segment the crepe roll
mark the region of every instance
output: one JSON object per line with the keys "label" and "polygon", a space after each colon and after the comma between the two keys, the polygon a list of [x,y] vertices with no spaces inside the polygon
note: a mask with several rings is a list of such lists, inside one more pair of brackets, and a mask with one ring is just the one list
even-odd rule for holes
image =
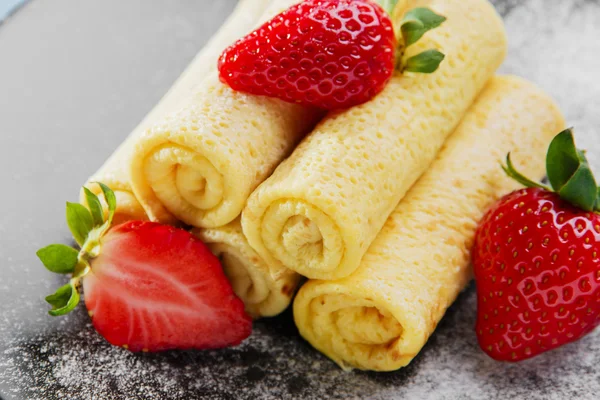
{"label": "crepe roll", "polygon": [[[148,220],[146,213],[134,194],[130,183],[128,163],[135,143],[142,133],[160,118],[177,109],[179,104],[186,99],[206,76],[216,69],[218,56],[226,47],[251,30],[267,7],[271,0],[240,0],[233,12],[218,31],[198,54],[168,92],[154,108],[132,132],[129,136],[96,173],[89,178],[85,186],[97,195],[101,195],[101,188],[93,182],[101,182],[107,185],[114,191],[117,198],[117,207],[115,215],[115,222],[123,222],[129,220]],[[80,194],[80,200],[82,204],[87,204],[83,189]]]}
{"label": "crepe roll", "polygon": [[407,365],[421,350],[445,312],[472,277],[469,254],[478,222],[490,206],[501,196],[518,187],[499,167],[510,150],[518,168],[528,176],[543,177],[545,152],[553,136],[564,128],[564,120],[555,102],[532,84],[516,77],[498,77],[493,79],[441,151],[433,165],[415,185],[389,218],[355,272],[346,278],[333,281],[310,281],[300,289],[294,303],[294,318],[302,337],[345,369],[357,368],[366,370],[391,371]]}
{"label": "crepe roll", "polygon": [[[200,84],[195,93],[180,110],[166,117],[147,131],[137,140],[129,167],[132,185],[135,195],[151,219],[163,223],[174,223],[178,220],[193,227],[212,228],[228,224],[239,216],[251,192],[270,175],[278,164],[291,153],[301,139],[311,130],[322,115],[321,111],[284,102],[278,99],[251,95],[235,91],[220,81],[216,72]],[[266,14],[271,15],[298,1],[274,0]]]}
{"label": "crepe roll", "polygon": [[406,58],[429,49],[438,49],[447,56],[434,74],[396,73],[382,93],[366,104],[328,115],[284,163],[250,197],[242,217],[242,227],[252,247],[271,265],[279,263],[311,279],[337,279],[351,274],[358,266],[363,256],[395,207],[418,178],[429,166],[446,139],[455,128],[472,102],[500,65],[505,56],[507,45],[503,23],[491,4],[486,0],[410,0],[402,3],[405,12],[417,7],[426,7],[448,18],[441,26],[429,32],[414,46],[409,47]]}
{"label": "crepe roll", "polygon": [[242,232],[239,218],[224,227],[209,229],[194,229],[192,232],[207,245],[216,256],[220,259],[225,273],[232,285],[235,293],[244,302],[247,312],[254,318],[277,316],[288,307],[298,285],[299,276],[286,268],[270,269],[261,257],[251,248]]}

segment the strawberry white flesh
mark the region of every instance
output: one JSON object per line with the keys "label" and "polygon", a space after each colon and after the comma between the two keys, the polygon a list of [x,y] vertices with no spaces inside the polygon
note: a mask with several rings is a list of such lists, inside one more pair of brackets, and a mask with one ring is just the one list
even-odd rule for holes
{"label": "strawberry white flesh", "polygon": [[219,262],[202,243],[186,231],[153,223],[143,222],[130,222],[111,229],[103,238],[100,255],[92,260],[91,271],[83,280],[86,305],[96,330],[112,344],[125,347],[132,351],[159,351],[173,349],[202,349],[221,348],[238,344],[251,333],[251,319],[244,313],[244,305],[235,295],[222,270]]}

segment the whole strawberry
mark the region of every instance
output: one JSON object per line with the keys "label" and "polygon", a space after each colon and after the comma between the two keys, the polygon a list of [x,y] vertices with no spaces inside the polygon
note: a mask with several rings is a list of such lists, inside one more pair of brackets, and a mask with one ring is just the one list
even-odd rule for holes
{"label": "whole strawberry", "polygon": [[[235,90],[257,95],[276,97],[289,102],[326,109],[348,108],[365,102],[381,92],[392,75],[397,63],[397,56],[402,55],[393,25],[388,13],[373,0],[306,0],[283,12],[225,50],[219,61],[220,78]],[[440,25],[445,19],[424,8],[418,8],[407,14],[402,23],[403,47],[413,44],[427,31]],[[441,53],[431,50],[409,59],[402,68],[409,71],[424,72],[433,72],[444,58]],[[381,1],[391,12],[398,0]]]}
{"label": "whole strawberry", "polygon": [[515,170],[508,156],[506,169],[507,174],[529,187],[507,195],[488,212],[478,229],[472,254],[478,300],[476,332],[481,348],[495,360],[517,361],[529,358],[583,337],[600,323],[600,215],[595,213],[600,207],[599,191],[584,154],[576,149],[571,130],[566,130],[555,138],[549,148],[547,159],[547,172],[552,188],[530,181]]}
{"label": "whole strawberry", "polygon": [[225,347],[238,344],[251,334],[251,319],[246,315],[242,301],[235,296],[218,260],[205,245],[187,231],[151,222],[131,221],[111,228],[116,202],[115,194],[107,187],[101,184],[109,210],[108,217],[105,221],[99,199],[85,188],[89,210],[79,204],[67,203],[67,220],[76,241],[81,247],[81,252],[64,245],[51,245],[38,251],[38,255],[46,267],[53,272],[72,274],[71,281],[45,300],[52,305],[51,315],[58,316],[72,311],[80,301],[79,288],[83,285],[86,306],[95,328],[109,343],[134,351],[159,351],[173,349],[204,349]]}

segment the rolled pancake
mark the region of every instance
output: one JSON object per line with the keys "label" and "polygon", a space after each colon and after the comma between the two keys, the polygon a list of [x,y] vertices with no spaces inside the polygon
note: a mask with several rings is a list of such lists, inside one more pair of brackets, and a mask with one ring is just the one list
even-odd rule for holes
{"label": "rolled pancake", "polygon": [[253,318],[268,317],[277,315],[286,309],[290,303],[300,278],[296,273],[284,268],[278,270],[270,269],[258,254],[251,248],[242,232],[239,218],[224,227],[209,229],[196,229],[192,231],[195,235],[208,245],[211,250],[221,261],[225,273],[232,284],[235,293],[244,303],[247,311]]}
{"label": "rolled pancake", "polygon": [[[290,154],[302,137],[311,130],[322,115],[320,111],[303,107],[276,99],[236,92],[220,81],[216,72],[200,84],[194,96],[188,100],[182,109],[166,118],[144,133],[136,143],[130,166],[131,181],[134,193],[152,220],[167,223],[173,223],[178,220],[195,227],[208,228],[223,226],[239,216],[249,195],[262,181],[268,177],[279,163]],[[263,17],[271,16],[297,2],[297,0],[274,0]]]}
{"label": "rolled pancake", "polygon": [[[219,30],[198,54],[162,99],[135,129],[131,132],[129,136],[96,173],[87,180],[86,186],[98,196],[101,192],[100,187],[92,182],[101,182],[107,185],[115,192],[117,199],[117,207],[115,218],[116,223],[128,220],[143,220],[148,219],[146,213],[133,193],[130,183],[128,166],[134,144],[144,131],[162,117],[177,109],[179,104],[192,94],[194,90],[209,73],[216,70],[217,60],[221,52],[229,45],[251,30],[255,25],[271,0],[240,0],[234,11]],[[80,196],[80,203],[86,204],[85,194],[82,189]]]}
{"label": "rolled pancake", "polygon": [[429,32],[415,45],[408,48],[407,57],[429,49],[440,49],[447,57],[434,74],[397,73],[381,94],[366,104],[329,115],[276,171],[250,197],[242,217],[243,230],[253,248],[271,265],[279,263],[312,279],[335,279],[349,275],[357,268],[363,256],[390,214],[412,185],[431,163],[448,135],[452,132],[472,102],[500,65],[506,53],[506,39],[503,23],[488,0],[410,0],[403,3],[405,12],[416,7],[427,7],[448,18],[442,26]]}
{"label": "rolled pancake", "polygon": [[408,364],[423,347],[447,309],[471,278],[470,251],[478,222],[488,208],[502,195],[518,187],[499,167],[507,152],[512,151],[516,166],[528,176],[543,177],[545,151],[553,136],[564,128],[564,120],[555,102],[533,85],[516,77],[499,77],[492,80],[440,153],[434,163],[398,206],[364,257],[359,268],[349,277],[334,281],[310,281],[300,289],[294,303],[294,316],[301,335],[314,346],[345,369],[356,368],[381,371],[395,370]]}

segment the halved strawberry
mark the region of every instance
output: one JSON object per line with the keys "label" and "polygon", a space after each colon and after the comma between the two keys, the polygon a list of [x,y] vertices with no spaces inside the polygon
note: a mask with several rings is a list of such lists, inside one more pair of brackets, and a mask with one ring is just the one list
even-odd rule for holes
{"label": "halved strawberry", "polygon": [[[63,315],[73,310],[79,301],[78,287],[82,282],[85,293],[85,303],[95,328],[109,343],[135,351],[159,351],[173,349],[210,349],[236,345],[251,334],[251,319],[244,311],[244,304],[235,295],[217,259],[202,242],[186,231],[172,227],[149,222],[132,221],[110,229],[111,211],[108,221],[104,221],[96,202],[87,194],[91,212],[77,204],[67,204],[68,221],[76,239],[83,246],[80,252],[63,245],[51,245],[37,252],[46,267],[54,272],[73,273],[71,281],[46,300],[53,305],[50,315]],[[110,209],[114,210],[114,199],[111,190],[103,186]]]}

